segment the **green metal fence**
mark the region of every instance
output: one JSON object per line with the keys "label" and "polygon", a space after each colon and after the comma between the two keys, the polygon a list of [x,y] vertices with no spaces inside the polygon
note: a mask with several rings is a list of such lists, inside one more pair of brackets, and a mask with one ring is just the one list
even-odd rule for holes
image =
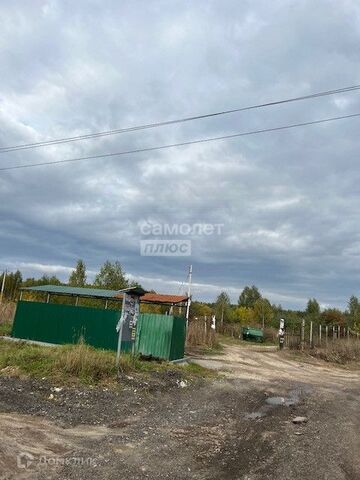
{"label": "green metal fence", "polygon": [[[113,350],[117,350],[118,335],[116,331],[116,326],[120,316],[120,311],[66,305],[24,301],[18,301],[12,332],[12,336],[17,338],[28,339],[49,343],[60,344],[78,343],[82,337],[85,343],[95,347]],[[168,360],[183,359],[185,342],[185,318],[176,316],[152,314],[141,314],[138,321],[135,351],[143,355]],[[132,342],[122,342],[122,351],[131,351]]]}
{"label": "green metal fence", "polygon": [[[120,311],[91,308],[58,304],[50,304],[38,302],[23,301],[19,301],[17,307],[12,332],[13,337],[40,341],[57,344],[78,343],[82,337],[84,342],[95,347],[113,350],[117,350],[117,339],[116,326],[120,316]],[[122,342],[122,350],[127,351],[131,349],[131,342]]]}
{"label": "green metal fence", "polygon": [[136,351],[145,356],[169,360],[174,360],[183,358],[184,354],[185,338],[185,319],[181,317],[169,315],[149,314],[141,314],[137,329],[137,334]]}

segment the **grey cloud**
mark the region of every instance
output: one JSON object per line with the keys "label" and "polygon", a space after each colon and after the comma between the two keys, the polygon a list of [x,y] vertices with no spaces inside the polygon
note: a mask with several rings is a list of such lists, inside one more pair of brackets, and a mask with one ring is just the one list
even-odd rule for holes
{"label": "grey cloud", "polygon": [[[19,265],[28,274],[55,270],[64,279],[78,256],[83,257],[93,273],[106,258],[119,259],[133,276],[143,280],[145,287],[175,292],[184,278],[188,262],[194,263],[195,295],[211,301],[220,290],[227,287],[234,301],[243,285],[256,283],[273,301],[302,308],[309,296],[316,296],[323,304],[344,306],[346,299],[358,289],[359,217],[358,119],[282,132],[123,157],[6,172],[0,174],[0,265]],[[234,107],[357,83],[359,78],[359,42],[360,10],[356,1],[282,2],[233,2],[130,2],[59,2],[55,1],[15,2],[1,6],[3,28],[0,34],[2,77],[0,81],[0,145],[4,146],[98,131]],[[360,111],[360,94],[352,93],[165,128],[23,152],[0,154],[0,166],[46,161],[152,146],[352,113]],[[192,258],[160,258],[139,256],[140,222],[148,220],[164,223],[224,223],[222,235],[192,237],[193,254]]]}

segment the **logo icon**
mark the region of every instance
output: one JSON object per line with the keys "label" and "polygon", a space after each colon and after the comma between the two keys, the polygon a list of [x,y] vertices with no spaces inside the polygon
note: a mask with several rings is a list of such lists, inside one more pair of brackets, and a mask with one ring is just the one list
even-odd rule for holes
{"label": "logo icon", "polygon": [[34,461],[35,457],[31,454],[27,452],[20,452],[17,456],[17,464],[18,468],[25,469],[29,468],[33,461]]}

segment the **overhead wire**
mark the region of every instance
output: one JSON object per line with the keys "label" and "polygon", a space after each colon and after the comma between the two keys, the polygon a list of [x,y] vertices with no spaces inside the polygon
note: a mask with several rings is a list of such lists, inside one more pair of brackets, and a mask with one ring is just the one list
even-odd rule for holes
{"label": "overhead wire", "polygon": [[115,135],[142,130],[157,128],[165,126],[188,122],[240,112],[250,110],[269,107],[289,103],[327,96],[355,91],[360,89],[360,84],[314,93],[306,95],[279,100],[226,110],[209,113],[164,121],[151,123],[129,127],[98,132],[93,133],[38,142],[10,146],[0,147],[0,153],[8,153],[17,151],[69,143],[82,140],[93,139],[102,137]]}
{"label": "overhead wire", "polygon": [[157,146],[152,147],[148,147],[116,152],[66,159],[17,165],[13,165],[5,167],[0,167],[0,171],[5,171],[51,165],[68,163],[103,158],[107,158],[127,155],[146,152],[158,151],[172,148],[218,141],[247,136],[296,128],[300,127],[327,123],[345,119],[355,118],[360,116],[360,112],[352,114],[310,121],[257,130],[236,133],[228,135],[219,136],[176,143]]}

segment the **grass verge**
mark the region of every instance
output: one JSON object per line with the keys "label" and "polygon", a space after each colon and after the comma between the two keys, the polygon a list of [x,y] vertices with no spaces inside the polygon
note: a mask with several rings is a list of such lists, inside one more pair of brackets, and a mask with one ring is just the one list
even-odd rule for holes
{"label": "grass verge", "polygon": [[[57,347],[50,347],[0,340],[0,374],[27,376],[38,378],[46,377],[50,381],[66,383],[82,383],[87,384],[110,383],[118,383],[114,352],[94,348],[84,344],[70,345],[65,345]],[[146,361],[129,354],[122,354],[120,362],[120,372],[125,375],[136,374],[146,377],[155,374],[167,374],[178,375],[178,379],[185,379],[189,380],[202,377],[211,376],[211,372],[197,365],[191,364],[185,366],[175,365],[168,362]]]}
{"label": "grass verge", "polygon": [[9,336],[11,333],[12,327],[12,323],[10,322],[3,322],[5,323],[0,323],[0,336]]}

